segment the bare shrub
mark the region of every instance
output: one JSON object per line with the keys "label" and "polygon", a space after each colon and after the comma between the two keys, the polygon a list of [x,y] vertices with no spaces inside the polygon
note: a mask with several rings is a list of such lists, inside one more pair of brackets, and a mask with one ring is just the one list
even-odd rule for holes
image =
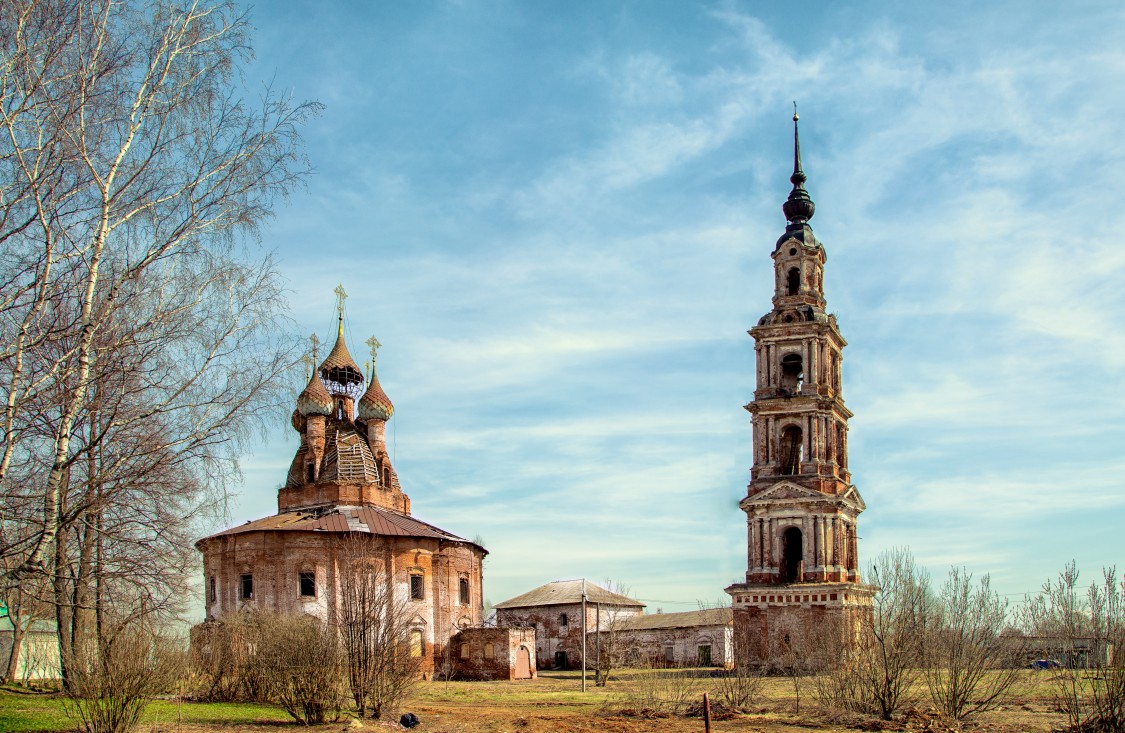
{"label": "bare shrub", "polygon": [[126,733],[135,729],[147,705],[157,696],[172,690],[184,671],[184,654],[178,643],[154,630],[149,623],[135,622],[119,625],[100,642],[92,642],[72,650],[69,667],[71,674],[67,711],[84,733]]}
{"label": "bare shrub", "polygon": [[1007,619],[1007,602],[991,589],[989,575],[983,576],[977,585],[972,584],[972,575],[962,568],[952,568],[933,607],[925,653],[924,677],[934,706],[944,714],[959,719],[996,707],[1021,677],[1022,653],[1013,637],[1004,637]]}
{"label": "bare shrub", "polygon": [[196,695],[205,700],[218,702],[241,701],[268,701],[268,672],[255,659],[258,642],[268,621],[255,611],[245,610],[239,613],[225,616],[222,620],[209,622],[193,629],[191,663],[198,682]]}
{"label": "bare shrub", "polygon": [[422,650],[412,647],[409,607],[404,599],[396,600],[393,586],[383,568],[371,538],[364,536],[346,537],[338,546],[338,558],[341,567],[339,629],[346,661],[348,682],[354,702],[361,716],[369,712],[377,719],[392,713],[403,703],[419,680],[422,666]]}
{"label": "bare shrub", "polygon": [[867,574],[878,590],[873,597],[871,613],[859,615],[857,633],[853,643],[842,649],[830,673],[833,677],[825,694],[847,710],[878,715],[888,721],[900,709],[913,701],[915,684],[918,680],[928,617],[929,593],[927,576],[917,568],[909,549],[899,548],[879,554]]}
{"label": "bare shrub", "polygon": [[746,712],[759,697],[761,692],[763,681],[762,676],[755,670],[744,666],[733,669],[720,671],[716,677],[713,687],[715,701],[723,712]]}
{"label": "bare shrub", "polygon": [[643,715],[676,716],[685,714],[703,693],[702,685],[695,673],[687,670],[667,670],[647,669],[635,675],[624,684],[619,703],[624,708]]}
{"label": "bare shrub", "polygon": [[336,718],[342,706],[344,694],[342,659],[339,641],[335,630],[315,617],[306,615],[274,614],[258,613],[264,633],[259,636],[252,664],[260,671],[267,682],[268,697],[283,708],[297,721],[309,725],[324,723],[329,717]]}
{"label": "bare shrub", "polygon": [[1079,573],[1074,562],[1070,562],[1055,581],[1047,581],[1037,597],[1028,599],[1023,612],[1024,627],[1036,652],[1057,666],[1050,678],[1056,702],[1066,715],[1072,730],[1125,732],[1125,584],[1118,580],[1115,568],[1104,569],[1101,582],[1095,582],[1082,594],[1078,584]]}

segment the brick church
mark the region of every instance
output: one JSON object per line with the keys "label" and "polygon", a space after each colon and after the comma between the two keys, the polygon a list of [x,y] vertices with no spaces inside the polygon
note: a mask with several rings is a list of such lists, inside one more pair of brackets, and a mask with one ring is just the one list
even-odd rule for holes
{"label": "brick church", "polygon": [[[385,430],[395,408],[381,386],[374,366],[378,341],[371,337],[370,373],[366,376],[349,353],[343,330],[343,286],[337,288],[339,324],[336,342],[323,361],[317,364],[315,335],[313,341],[312,375],[297,399],[290,423],[301,438],[283,486],[278,491],[278,513],[219,532],[195,543],[203,555],[207,623],[221,622],[224,616],[248,609],[310,614],[336,625],[339,620],[343,575],[357,549],[391,587],[395,599],[408,614],[410,655],[421,657],[426,676],[452,658],[459,661],[468,651],[461,632],[480,625],[483,605],[482,566],[486,551],[482,546],[415,518],[386,448]],[[500,630],[500,637],[480,646],[490,656],[476,665],[492,676],[531,676],[534,665],[534,641],[522,638],[520,632]]]}
{"label": "brick church", "polygon": [[749,332],[756,344],[756,387],[753,400],[745,407],[753,416],[753,464],[747,496],[739,503],[747,518],[747,570],[744,581],[725,589],[732,597],[736,640],[742,640],[739,663],[762,664],[789,648],[807,653],[815,637],[837,632],[844,641],[870,609],[874,588],[861,582],[858,567],[857,517],[866,507],[848,472],[847,427],[851,415],[842,396],[842,351],[846,344],[834,315],[827,313],[823,285],[826,252],[808,224],[816,208],[804,186],[796,113],[794,117],[794,166],[791,191],[782,208],[788,225],[772,251],[774,282],[773,306]]}

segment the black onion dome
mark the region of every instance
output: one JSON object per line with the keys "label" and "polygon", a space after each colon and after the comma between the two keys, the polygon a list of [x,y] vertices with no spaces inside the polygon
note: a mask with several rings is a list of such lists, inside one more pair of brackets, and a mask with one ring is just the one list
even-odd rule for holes
{"label": "black onion dome", "polygon": [[812,218],[815,212],[815,206],[804,186],[807,178],[802,169],[798,128],[798,116],[795,111],[793,116],[794,128],[794,170],[790,179],[793,184],[793,188],[782,208],[787,221],[792,225],[802,225]]}

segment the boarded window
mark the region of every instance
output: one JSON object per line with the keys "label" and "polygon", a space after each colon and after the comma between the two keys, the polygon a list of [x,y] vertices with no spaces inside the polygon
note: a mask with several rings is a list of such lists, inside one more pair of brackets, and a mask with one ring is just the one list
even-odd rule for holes
{"label": "boarded window", "polygon": [[712,647],[709,645],[699,645],[697,649],[697,666],[712,666]]}
{"label": "boarded window", "polygon": [[240,595],[241,599],[248,600],[253,598],[253,579],[252,574],[242,574],[240,577]]}
{"label": "boarded window", "polygon": [[470,654],[469,644],[465,643],[460,645],[460,659],[468,659]]}
{"label": "boarded window", "polygon": [[417,658],[423,656],[424,647],[423,632],[419,629],[415,629],[411,631],[410,638],[410,655]]}
{"label": "boarded window", "polygon": [[495,649],[494,644],[490,643],[486,643],[484,647],[484,655],[486,659],[492,659],[495,655]]}
{"label": "boarded window", "polygon": [[316,593],[315,573],[311,571],[299,572],[299,577],[300,595],[307,597],[314,597]]}
{"label": "boarded window", "polygon": [[470,601],[470,589],[469,580],[466,578],[460,578],[459,583],[459,589],[460,603],[463,605],[469,605]]}
{"label": "boarded window", "polygon": [[420,574],[412,574],[410,577],[410,598],[413,600],[420,600],[424,599],[424,577]]}

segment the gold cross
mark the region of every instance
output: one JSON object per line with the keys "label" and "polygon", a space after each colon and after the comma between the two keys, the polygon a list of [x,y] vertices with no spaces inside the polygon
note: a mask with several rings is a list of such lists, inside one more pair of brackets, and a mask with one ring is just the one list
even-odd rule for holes
{"label": "gold cross", "polygon": [[341,282],[333,291],[337,297],[337,307],[340,319],[343,317],[344,306],[344,302],[348,296]]}
{"label": "gold cross", "polygon": [[373,334],[365,343],[370,347],[371,359],[371,363],[374,364],[376,359],[377,351],[382,345]]}

